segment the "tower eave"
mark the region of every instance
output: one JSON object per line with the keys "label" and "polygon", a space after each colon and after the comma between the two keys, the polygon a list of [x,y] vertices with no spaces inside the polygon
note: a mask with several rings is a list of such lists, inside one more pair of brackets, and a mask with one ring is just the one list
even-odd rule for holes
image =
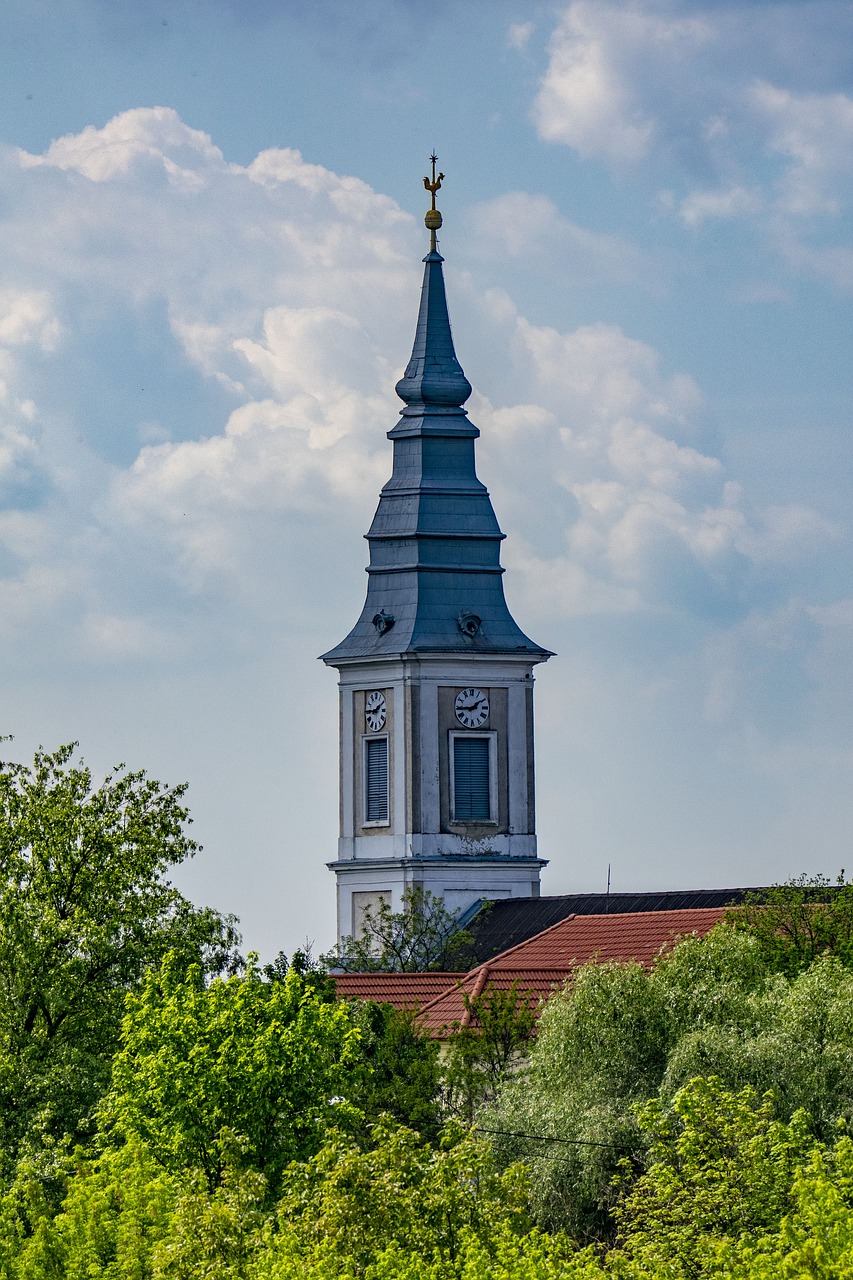
{"label": "tower eave", "polygon": [[351,647],[345,641],[317,658],[328,666],[338,668],[358,665],[368,662],[392,663],[414,658],[419,660],[461,658],[487,660],[491,658],[502,661],[514,661],[536,665],[554,656],[556,652],[537,647],[495,648],[465,649],[461,647],[419,646],[413,645],[406,648],[361,650]]}

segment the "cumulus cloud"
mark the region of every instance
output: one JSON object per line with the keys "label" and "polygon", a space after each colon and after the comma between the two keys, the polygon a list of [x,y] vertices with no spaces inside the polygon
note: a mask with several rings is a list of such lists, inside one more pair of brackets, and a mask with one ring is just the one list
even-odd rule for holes
{"label": "cumulus cloud", "polygon": [[696,226],[709,219],[730,219],[756,213],[762,206],[762,198],[760,193],[754,190],[749,190],[742,186],[730,186],[722,189],[712,190],[693,190],[681,201],[680,210],[684,222],[691,226]]}
{"label": "cumulus cloud", "polygon": [[527,46],[534,29],[534,25],[531,21],[522,23],[514,23],[510,24],[507,30],[507,44],[512,48],[518,51],[523,51]]}
{"label": "cumulus cloud", "polygon": [[201,171],[224,167],[222,154],[207,135],[186,125],[172,108],[156,107],[126,111],[113,118],[101,129],[88,125],[81,133],[68,135],[53,141],[43,155],[32,155],[24,151],[18,153],[23,167],[44,166],[77,172],[94,182],[103,183],[125,176],[134,168],[149,163],[163,170],[171,182],[191,188],[204,180]]}
{"label": "cumulus cloud", "polygon": [[783,157],[788,162],[779,180],[778,205],[783,212],[799,216],[821,213],[837,214],[841,208],[841,190],[850,197],[850,179],[853,174],[853,99],[843,93],[799,94],[759,81],[749,91],[749,100],[755,111],[768,123],[767,146]]}
{"label": "cumulus cloud", "polygon": [[597,280],[610,279],[626,282],[651,277],[651,269],[646,257],[636,246],[616,235],[589,230],[564,217],[549,197],[514,190],[474,207],[470,214],[471,223],[481,242],[493,256],[497,248],[510,258],[523,261],[528,271],[543,263],[550,272],[562,269],[575,278],[594,275]]}
{"label": "cumulus cloud", "polygon": [[[397,418],[393,386],[409,355],[418,295],[424,232],[394,202],[355,177],[337,174],[283,147],[236,166],[172,111],[134,111],[54,144],[41,157],[0,150],[6,255],[0,266],[0,639],[6,670],[28,670],[32,689],[62,656],[66,705],[81,708],[84,667],[102,684],[115,671],[160,670],[169,696],[209,662],[216,674],[195,705],[209,704],[211,682],[233,698],[232,733],[245,716],[238,669],[245,655],[266,654],[264,701],[290,698],[290,720],[277,726],[299,785],[321,777],[332,812],[335,765],[294,756],[326,749],[291,727],[315,723],[307,695],[309,656],[341,638],[361,604],[364,533],[391,463],[386,433]],[[545,675],[555,696],[541,704],[553,762],[568,748],[555,708],[587,706],[583,750],[601,712],[589,693],[591,681],[608,690],[619,668],[624,696],[644,699],[633,725],[645,728],[646,705],[698,702],[715,734],[741,736],[757,759],[783,748],[771,690],[784,684],[790,718],[819,716],[850,654],[850,603],[809,587],[812,573],[845,534],[803,502],[762,504],[730,474],[717,447],[698,382],[617,324],[553,327],[521,312],[508,291],[482,289],[475,267],[464,277],[449,264],[450,297],[464,366],[472,329],[492,361],[468,407],[481,432],[478,461],[506,531],[507,590],[521,624],[565,654]],[[474,226],[497,228],[503,254],[552,263],[561,252],[571,273],[585,257],[604,278],[624,279],[647,268],[617,237],[593,234],[565,219],[548,199],[519,191],[473,211]],[[701,188],[730,194],[730,204],[695,201],[695,225],[734,213],[737,185]],[[257,744],[246,776],[259,769],[278,812],[280,779]],[[610,19],[585,6],[578,17],[601,34]],[[565,838],[564,792],[560,780],[558,837]],[[189,732],[219,732],[218,713]],[[583,627],[589,628],[591,658],[579,657]],[[617,737],[629,719],[614,700]],[[328,752],[335,747],[330,680]]]}
{"label": "cumulus cloud", "polygon": [[525,536],[507,547],[510,562],[524,573],[525,606],[547,618],[559,610],[568,615],[645,610],[742,612],[747,606],[747,583],[766,566],[793,565],[820,555],[839,540],[842,532],[811,509],[797,505],[753,511],[719,460],[691,443],[702,416],[701,391],[689,376],[664,372],[659,354],[614,326],[596,324],[567,333],[537,325],[517,315],[510,350],[531,401],[497,408],[482,396],[471,410],[485,428],[482,451],[486,460],[499,453],[503,466],[496,487],[498,507]]}
{"label": "cumulus cloud", "polygon": [[[290,584],[307,609],[317,588],[319,558],[357,546],[390,463],[384,434],[395,420],[394,382],[409,350],[398,317],[414,315],[418,281],[417,236],[408,214],[357,178],[339,176],[285,148],[264,152],[246,167],[227,163],[212,141],[167,109],[135,110],[51,145],[43,156],[6,155],[15,218],[38,188],[52,247],[30,288],[26,238],[16,268],[26,284],[0,281],[0,350],[11,363],[7,418],[0,424],[0,481],[8,495],[39,478],[43,496],[33,496],[30,552],[20,526],[0,527],[9,552],[4,584],[10,617],[29,625],[15,594],[47,601],[61,583],[62,611],[73,616],[79,643],[112,659],[169,651],[163,599],[179,618],[182,591],[205,609],[246,607],[275,611],[270,573],[307,574]],[[818,556],[839,534],[805,505],[754,510],[715,455],[702,446],[703,395],[689,374],[665,370],[659,352],[613,325],[593,324],[564,333],[520,315],[508,295],[478,302],[491,345],[508,372],[508,395],[498,404],[481,391],[471,406],[484,431],[481,456],[495,469],[497,510],[517,533],[507,548],[532,610],[577,615],[614,612],[742,610],[745,578]],[[82,420],[40,411],[37,374],[13,363],[21,351],[36,347],[60,369],[87,338],[78,318],[82,245],[86,247],[88,305],[153,316],[164,359],[181,355],[186,404],[204,384],[215,388],[210,417],[185,424],[167,400],[153,419],[141,394],[139,411],[109,425],[124,439],[124,451],[107,451]],[[473,220],[497,227],[510,254],[564,242],[619,276],[637,263],[617,237],[593,235],[563,219],[550,200],[516,191],[474,211]],[[641,21],[633,13],[627,34],[669,49],[701,37],[694,27]],[[574,34],[607,31],[613,15],[580,4],[566,18]],[[56,571],[36,584],[36,561]],[[112,377],[107,356],[96,376]]]}
{"label": "cumulus cloud", "polygon": [[542,138],[571,146],[583,156],[601,156],[616,163],[637,162],[645,156],[659,129],[659,117],[645,97],[644,88],[660,79],[708,37],[704,20],[693,16],[668,18],[640,6],[614,6],[575,0],[567,8],[551,39],[549,63],[535,103],[535,119]]}
{"label": "cumulus cloud", "polygon": [[[176,587],[222,608],[224,583],[264,600],[264,575],[277,555],[284,558],[306,512],[355,538],[354,513],[382,481],[377,459],[394,416],[389,350],[401,349],[394,305],[417,277],[416,257],[408,249],[412,218],[358,179],[337,176],[288,149],[263,153],[247,168],[228,164],[209,138],[164,108],[127,111],[102,127],[57,140],[41,157],[10,150],[1,156],[7,192],[5,218],[17,248],[0,271],[0,495],[7,511],[0,525],[0,558],[4,627],[20,639],[50,613],[67,625],[66,648],[118,660],[171,653],[161,614]],[[176,364],[171,401],[162,397],[155,419],[128,352],[101,328],[108,324],[131,343],[142,316],[164,364]],[[114,390],[117,357],[137,396],[119,393],[98,437],[84,409]],[[205,383],[215,386],[210,416],[181,417]],[[77,381],[85,368],[82,412],[76,417]],[[10,519],[16,505],[27,511],[26,523]],[[45,357],[37,367],[25,359],[32,349]]]}
{"label": "cumulus cloud", "polygon": [[[644,160],[644,177],[660,173],[659,207],[673,211],[692,229],[723,220],[743,219],[755,227],[765,247],[797,270],[828,279],[843,289],[851,287],[850,244],[822,246],[819,232],[849,209],[853,190],[853,98],[839,89],[796,86],[797,74],[805,80],[806,62],[795,53],[815,37],[812,9],[770,4],[758,10],[698,3],[663,8],[650,0],[628,7],[571,0],[555,28],[533,110],[539,134],[545,140],[573,148],[580,156],[624,168]],[[811,52],[811,60],[828,61],[820,43]],[[768,40],[768,25],[780,28]],[[675,173],[681,189],[670,186]]]}
{"label": "cumulus cloud", "polygon": [[47,291],[9,289],[0,290],[0,347],[18,347],[35,343],[42,351],[49,352],[54,350],[61,335],[61,327]]}

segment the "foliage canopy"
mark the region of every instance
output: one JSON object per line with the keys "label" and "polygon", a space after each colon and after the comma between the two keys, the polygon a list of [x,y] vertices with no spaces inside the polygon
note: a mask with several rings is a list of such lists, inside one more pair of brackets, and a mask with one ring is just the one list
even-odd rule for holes
{"label": "foliage canopy", "polygon": [[282,983],[264,981],[251,957],[245,973],[205,984],[199,965],[186,970],[177,957],[169,955],[159,971],[147,974],[140,992],[128,995],[121,1047],[113,1060],[113,1086],[102,1107],[107,1129],[119,1139],[139,1138],[168,1169],[200,1168],[214,1188],[221,1181],[224,1169],[223,1136],[233,1135],[241,1145],[243,1163],[261,1172],[274,1189],[288,1162],[309,1158],[322,1143],[325,1131],[360,1115],[351,1100],[361,1067],[360,1034],[345,1004],[331,1001],[307,979],[292,969]]}
{"label": "foliage canopy", "polygon": [[791,979],[774,970],[758,938],[722,924],[704,938],[687,938],[648,969],[638,964],[591,964],[578,970],[567,990],[551,999],[543,1012],[527,1070],[508,1079],[483,1124],[491,1128],[541,1135],[537,1141],[496,1136],[495,1145],[505,1161],[523,1158],[533,1169],[533,1205],[538,1222],[552,1230],[562,1226],[581,1239],[613,1238],[614,1177],[621,1160],[628,1158],[639,1172],[645,1164],[647,1143],[635,1110],[655,1098],[666,1104],[694,1077],[718,1076],[728,1089],[773,1090],[780,1117],[787,1120],[801,1107],[810,1112],[817,1135],[828,1139],[838,1118],[853,1119],[853,975],[834,955],[823,956]]}
{"label": "foliage canopy", "polygon": [[[443,1065],[412,1017],[380,1005],[338,1001],[328,975],[304,953],[262,968],[237,957],[234,921],[192,907],[167,881],[169,869],[194,853],[183,792],[119,768],[99,786],[66,747],[37,755],[32,767],[0,764],[0,1280],[290,1280],[641,1280],[795,1280],[838,1280],[853,1273],[853,888],[806,880],[747,902],[705,938],[685,938],[648,968],[635,964],[588,965],[544,1008],[526,1066],[518,1060],[533,1028],[533,1010],[519,989],[466,997],[465,1019]],[[349,940],[337,960],[358,968],[468,967],[470,943],[440,902],[413,891],[398,914],[380,907],[361,941]],[[495,1134],[489,1143],[445,1117],[449,1109]]]}
{"label": "foliage canopy", "polygon": [[95,1106],[108,1081],[111,1056],[117,1047],[125,996],[170,950],[212,972],[237,963],[235,921],[194,907],[167,881],[167,871],[195,853],[197,847],[186,831],[190,819],[183,802],[185,786],[170,787],[120,766],[97,787],[86,764],[74,761],[74,744],[50,753],[38,751],[32,765],[0,764],[0,1146],[12,1160],[20,1149],[85,1134]]}
{"label": "foliage canopy", "polygon": [[323,960],[331,967],[349,972],[382,972],[465,971],[469,967],[473,939],[467,931],[458,929],[458,913],[447,911],[442,898],[415,885],[404,893],[400,912],[393,912],[387,901],[380,899],[376,909],[367,909],[361,937],[344,936],[336,950],[326,955]]}
{"label": "foliage canopy", "polygon": [[769,965],[792,978],[822,955],[832,954],[848,968],[853,968],[853,882],[846,882],[842,871],[834,885],[824,876],[802,876],[788,883],[750,894],[743,903],[729,911],[727,919],[730,926],[748,934],[756,939]]}

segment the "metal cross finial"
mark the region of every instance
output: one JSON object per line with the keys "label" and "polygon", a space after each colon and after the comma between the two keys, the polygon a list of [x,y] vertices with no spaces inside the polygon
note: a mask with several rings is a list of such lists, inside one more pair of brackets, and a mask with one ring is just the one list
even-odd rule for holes
{"label": "metal cross finial", "polygon": [[435,252],[437,248],[436,239],[436,232],[442,224],[441,213],[437,210],[435,199],[436,193],[441,187],[444,174],[440,172],[436,175],[436,165],[438,158],[434,151],[430,157],[432,172],[432,178],[424,177],[423,181],[425,189],[431,193],[431,207],[425,216],[425,224],[430,232],[430,251]]}

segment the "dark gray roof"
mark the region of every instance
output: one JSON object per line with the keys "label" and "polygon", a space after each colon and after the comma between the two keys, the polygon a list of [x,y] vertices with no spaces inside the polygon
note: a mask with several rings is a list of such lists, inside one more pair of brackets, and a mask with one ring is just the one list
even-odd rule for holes
{"label": "dark gray roof", "polygon": [[322,656],[328,664],[415,652],[514,654],[539,662],[551,654],[528,638],[511,617],[503,593],[500,543],[503,538],[486,489],[476,476],[474,442],[479,433],[462,406],[472,390],[455,355],[446,300],[441,255],[434,250],[427,255],[415,339],[411,359],[395,390],[405,403],[399,423],[387,434],[393,443],[393,474],[381,493],[379,505],[367,537],[370,547],[367,597],[360,619],[344,641]]}
{"label": "dark gray roof", "polygon": [[760,894],[763,889],[740,888],[710,889],[600,894],[579,894],[502,900],[490,903],[482,900],[467,911],[459,922],[473,937],[473,963],[482,963],[574,914],[582,915],[615,914],[725,906],[740,903],[749,894]]}

